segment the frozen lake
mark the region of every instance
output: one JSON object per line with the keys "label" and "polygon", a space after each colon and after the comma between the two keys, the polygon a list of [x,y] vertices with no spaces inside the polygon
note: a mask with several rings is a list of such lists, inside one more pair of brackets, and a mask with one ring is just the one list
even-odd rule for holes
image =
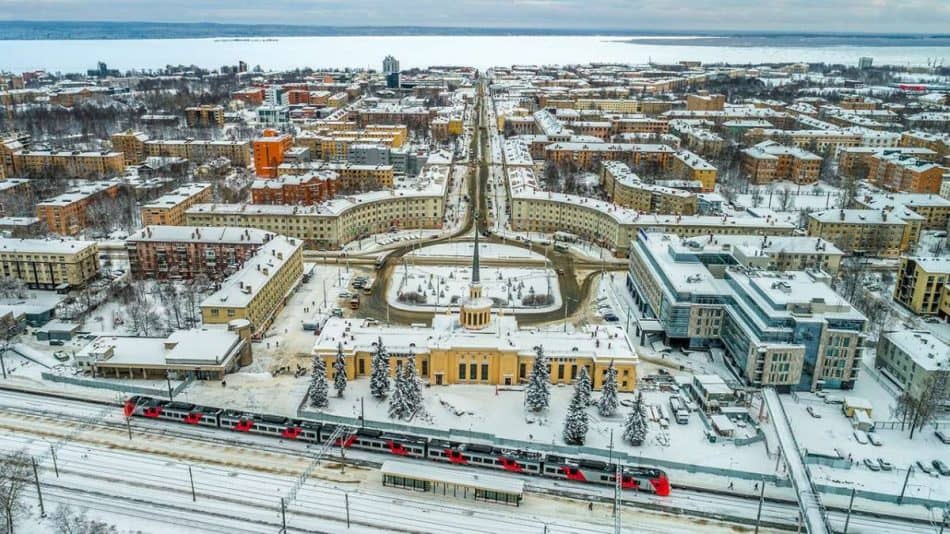
{"label": "frozen lake", "polygon": [[754,47],[675,45],[682,37],[643,37],[639,39],[668,40],[673,44],[666,45],[620,42],[638,38],[606,36],[351,36],[295,37],[241,40],[227,39],[64,40],[0,41],[0,70],[18,72],[37,69],[65,72],[84,72],[101,60],[120,70],[161,68],[169,64],[192,64],[209,68],[238,64],[239,60],[268,69],[284,69],[300,67],[379,68],[383,57],[390,53],[400,60],[402,68],[424,67],[432,65],[465,65],[483,69],[496,65],[527,64],[570,64],[594,62],[669,63],[684,60],[698,60],[706,63],[823,62],[856,65],[860,56],[872,56],[875,64],[925,65],[928,58],[950,58],[950,46],[897,47],[867,46]]}

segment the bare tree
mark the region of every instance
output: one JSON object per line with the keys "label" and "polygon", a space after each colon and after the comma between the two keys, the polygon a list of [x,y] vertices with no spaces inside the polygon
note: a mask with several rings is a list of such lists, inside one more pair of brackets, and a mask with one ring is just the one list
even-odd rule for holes
{"label": "bare tree", "polygon": [[794,198],[791,189],[787,186],[786,186],[777,191],[779,211],[787,211],[793,207],[794,203]]}
{"label": "bare tree", "polygon": [[22,501],[23,492],[30,482],[31,478],[30,458],[24,450],[19,450],[14,452],[6,453],[0,458],[0,511],[4,525],[4,532],[13,534],[15,519],[28,508]]}
{"label": "bare tree", "polygon": [[117,534],[118,530],[115,526],[98,520],[88,518],[85,509],[77,512],[67,505],[59,505],[51,517],[55,531],[59,534]]}

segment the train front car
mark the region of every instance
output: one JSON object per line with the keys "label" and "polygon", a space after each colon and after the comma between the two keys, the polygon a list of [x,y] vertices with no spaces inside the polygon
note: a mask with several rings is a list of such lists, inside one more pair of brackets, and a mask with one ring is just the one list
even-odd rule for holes
{"label": "train front car", "polygon": [[668,496],[671,491],[671,486],[668,478],[665,472],[658,469],[626,466],[622,468],[622,473],[621,486],[625,489],[631,489],[641,491],[650,491],[660,496]]}
{"label": "train front car", "polygon": [[166,401],[145,396],[132,396],[125,403],[123,409],[126,417],[139,416],[150,418],[157,418],[162,414],[164,406],[169,403]]}

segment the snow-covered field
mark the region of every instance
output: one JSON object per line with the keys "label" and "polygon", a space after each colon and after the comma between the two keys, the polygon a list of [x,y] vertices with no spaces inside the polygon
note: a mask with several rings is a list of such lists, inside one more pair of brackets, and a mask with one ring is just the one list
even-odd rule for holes
{"label": "snow-covered field", "polygon": [[[466,266],[449,266],[419,265],[396,267],[387,290],[387,301],[393,306],[406,309],[431,309],[447,305],[457,305],[467,297],[471,276],[471,268]],[[542,312],[557,309],[560,305],[560,295],[557,275],[552,269],[503,267],[481,267],[480,274],[483,296],[502,304],[505,309],[513,309],[522,313],[527,311]],[[403,302],[398,298],[405,293],[416,293],[425,297],[424,303]],[[535,296],[540,299],[544,295],[550,295],[553,299],[542,305],[531,305],[524,300]]]}

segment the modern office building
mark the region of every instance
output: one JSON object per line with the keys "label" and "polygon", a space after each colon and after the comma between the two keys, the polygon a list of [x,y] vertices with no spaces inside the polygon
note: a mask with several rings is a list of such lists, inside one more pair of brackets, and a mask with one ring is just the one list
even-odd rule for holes
{"label": "modern office building", "polygon": [[727,362],[749,385],[772,386],[781,391],[853,387],[860,365],[862,335],[866,319],[827,285],[828,275],[820,271],[772,271],[741,265],[730,246],[701,239],[684,240],[674,235],[640,232],[631,247],[627,285],[641,314],[658,322],[666,342],[696,348],[723,350]]}

